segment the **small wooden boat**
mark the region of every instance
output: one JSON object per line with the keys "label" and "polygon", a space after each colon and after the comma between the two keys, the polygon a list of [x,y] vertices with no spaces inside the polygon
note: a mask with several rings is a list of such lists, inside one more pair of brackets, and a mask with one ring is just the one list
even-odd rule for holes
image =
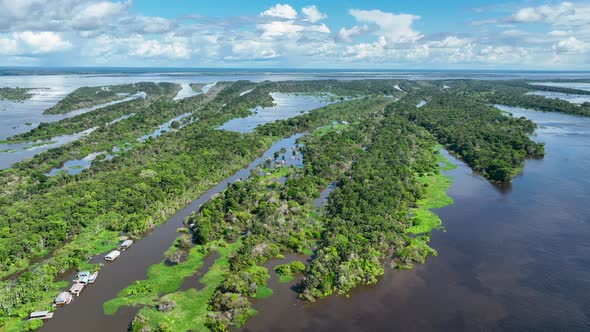
{"label": "small wooden boat", "polygon": [[29,320],[40,319],[42,319],[43,320],[52,318],[54,314],[53,312],[45,311],[34,311],[36,312],[32,312],[29,316]]}
{"label": "small wooden boat", "polygon": [[114,250],[105,256],[105,260],[109,261],[113,261],[119,257],[121,253],[119,250]]}

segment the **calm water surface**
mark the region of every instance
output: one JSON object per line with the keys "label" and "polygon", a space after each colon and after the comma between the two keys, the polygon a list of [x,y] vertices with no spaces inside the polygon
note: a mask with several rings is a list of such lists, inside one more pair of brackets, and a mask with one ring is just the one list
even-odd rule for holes
{"label": "calm water surface", "polygon": [[455,179],[448,192],[455,204],[434,211],[442,218],[446,231],[433,232],[431,245],[440,252],[438,256],[428,258],[425,264],[408,271],[387,270],[377,285],[355,288],[348,297],[334,296],[310,304],[298,300],[289,285],[282,284],[272,297],[254,302],[259,314],[249,320],[244,331],[452,331],[497,330],[510,331],[537,330],[590,331],[590,203],[590,177],[586,176],[590,168],[590,119],[553,113],[545,113],[513,108],[504,108],[519,116],[525,116],[541,125],[533,139],[546,142],[546,157],[542,160],[528,160],[521,174],[514,179],[513,184],[499,189],[475,174],[462,163],[449,156],[460,167],[449,172]]}

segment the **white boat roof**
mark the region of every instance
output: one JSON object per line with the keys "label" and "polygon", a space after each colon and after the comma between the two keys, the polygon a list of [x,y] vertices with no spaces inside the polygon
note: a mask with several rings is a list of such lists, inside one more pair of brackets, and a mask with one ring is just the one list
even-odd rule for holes
{"label": "white boat roof", "polygon": [[80,283],[75,283],[70,289],[70,291],[82,290],[84,288],[84,284]]}
{"label": "white boat roof", "polygon": [[32,317],[45,316],[48,314],[48,311],[35,311],[37,312],[33,312],[29,315]]}

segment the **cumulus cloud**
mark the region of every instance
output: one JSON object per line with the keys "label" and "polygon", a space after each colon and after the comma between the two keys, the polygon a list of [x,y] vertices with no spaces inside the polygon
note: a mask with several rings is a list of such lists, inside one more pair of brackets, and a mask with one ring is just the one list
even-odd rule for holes
{"label": "cumulus cloud", "polygon": [[302,13],[306,16],[306,20],[312,23],[314,23],[327,18],[327,15],[324,14],[319,11],[315,5],[314,5],[302,8]]}
{"label": "cumulus cloud", "polygon": [[343,27],[338,32],[336,36],[336,41],[345,42],[351,42],[353,38],[353,37],[357,36],[362,35],[370,31],[369,27],[366,25],[362,25],[364,26],[352,26],[354,27],[348,29]]}
{"label": "cumulus cloud", "polygon": [[15,33],[15,39],[20,43],[32,54],[40,54],[64,51],[70,49],[72,45],[69,41],[62,40],[61,36],[53,32],[38,32],[24,31],[26,32]]}
{"label": "cumulus cloud", "polygon": [[545,5],[534,7],[529,7],[521,8],[508,18],[507,21],[518,23],[522,23],[543,22],[558,25],[585,25],[590,24],[590,4],[586,3],[579,3],[575,4],[570,2],[561,2],[561,3],[550,5]]}
{"label": "cumulus cloud", "polygon": [[[131,65],[190,65],[197,63],[220,66],[228,62],[239,62],[246,66],[258,61],[267,61],[273,65],[334,66],[346,67],[348,63],[357,62],[354,66],[445,66],[452,64],[467,67],[474,65],[498,66],[502,65],[539,67],[545,64],[578,68],[587,63],[590,50],[590,3],[550,2],[546,5],[502,6],[474,16],[467,31],[423,33],[414,24],[420,19],[419,13],[396,13],[379,10],[348,9],[355,22],[348,26],[339,26],[317,7],[309,4],[297,9],[286,3],[279,3],[257,14],[234,17],[211,17],[189,13],[185,16],[171,17],[144,16],[134,12],[131,0],[0,0],[0,54],[7,63],[15,59],[64,59],[64,63],[69,58],[47,55],[56,52],[64,52],[79,59],[79,63]],[[436,28],[436,23],[426,22]]]}
{"label": "cumulus cloud", "polygon": [[412,25],[414,21],[420,19],[419,16],[408,14],[397,14],[386,12],[379,10],[367,10],[351,9],[349,12],[358,22],[371,24],[377,27],[375,33],[385,38],[388,43],[395,43],[416,41],[422,37],[421,34],[413,29]]}
{"label": "cumulus cloud", "polygon": [[16,40],[11,38],[6,38],[0,37],[0,54],[5,55],[14,55],[18,54],[18,44]]}
{"label": "cumulus cloud", "polygon": [[273,17],[280,18],[291,19],[295,19],[297,16],[297,12],[294,8],[287,4],[278,4],[261,13],[261,16]]}
{"label": "cumulus cloud", "polygon": [[553,50],[559,53],[580,53],[588,50],[588,44],[582,41],[581,41],[574,37],[570,37],[566,39],[559,41],[557,44],[553,45]]}
{"label": "cumulus cloud", "polygon": [[266,39],[286,36],[291,38],[299,36],[303,32],[311,32],[322,33],[326,34],[331,33],[329,29],[325,24],[317,25],[300,25],[293,21],[273,21],[269,23],[258,24],[257,27],[261,34],[260,33],[261,38],[266,38]]}

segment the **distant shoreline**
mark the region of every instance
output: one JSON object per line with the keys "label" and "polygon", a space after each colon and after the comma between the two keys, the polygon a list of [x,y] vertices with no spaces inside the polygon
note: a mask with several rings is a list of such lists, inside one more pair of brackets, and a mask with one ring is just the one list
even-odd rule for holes
{"label": "distant shoreline", "polygon": [[590,71],[578,70],[487,70],[465,69],[346,69],[342,68],[338,69],[306,68],[194,68],[172,67],[4,67],[0,66],[0,76],[45,75],[62,75],[66,74],[75,75],[114,74],[126,75],[129,74],[155,74],[159,73],[166,74],[228,74],[228,73],[245,75],[254,73],[277,74],[311,74],[315,73],[319,74],[354,75],[358,75],[370,73],[377,74],[424,74],[428,73],[437,74],[460,74],[487,75],[494,76],[500,74],[528,75],[543,74],[557,74],[588,75],[590,78]]}

